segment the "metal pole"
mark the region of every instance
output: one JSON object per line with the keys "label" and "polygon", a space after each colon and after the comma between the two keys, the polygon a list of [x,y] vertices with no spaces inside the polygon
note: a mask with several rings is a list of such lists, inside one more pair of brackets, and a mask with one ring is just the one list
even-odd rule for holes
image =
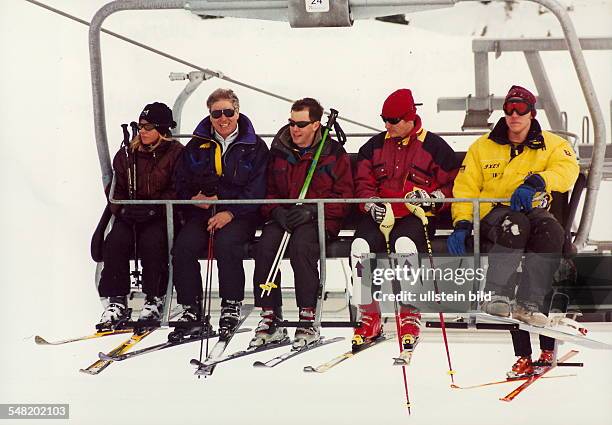
{"label": "metal pole", "polygon": [[93,108],[96,144],[102,172],[103,185],[105,188],[112,178],[112,168],[108,146],[106,128],[103,83],[100,41],[100,34],[102,25],[105,19],[112,14],[119,11],[146,9],[182,9],[187,1],[181,0],[118,0],[107,4],[98,10],[91,21],[89,29],[89,41],[90,67],[92,87]]}
{"label": "metal pole", "polygon": [[[583,94],[593,121],[594,131],[594,150],[587,181],[587,192],[579,228],[574,243],[579,249],[585,245],[593,222],[599,189],[603,174],[603,168],[605,153],[605,124],[602,111],[596,96],[595,90],[588,70],[577,34],[566,8],[556,0],[524,0],[540,4],[550,10],[558,19],[565,37],[570,55],[574,65]],[[456,0],[456,2],[474,2],[479,0]]]}

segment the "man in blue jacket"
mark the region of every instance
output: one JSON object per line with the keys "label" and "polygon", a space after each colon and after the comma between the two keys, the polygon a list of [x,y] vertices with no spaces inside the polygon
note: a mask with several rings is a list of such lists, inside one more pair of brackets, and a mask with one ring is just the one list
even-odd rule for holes
{"label": "man in blue jacket", "polygon": [[[264,141],[257,136],[250,120],[239,112],[239,99],[231,89],[217,89],[208,97],[207,104],[210,114],[199,123],[179,162],[176,172],[176,188],[179,199],[204,200],[243,199],[255,199],[266,198],[266,168],[269,151]],[[176,239],[173,250],[173,278],[179,304],[183,304],[184,312],[178,321],[187,322],[197,322],[201,321],[202,281],[198,258],[206,254],[210,232],[214,231],[214,254],[217,260],[220,295],[222,299],[219,332],[222,337],[234,330],[239,320],[241,303],[244,298],[245,275],[243,265],[243,245],[253,238],[259,221],[258,205],[216,205],[197,204],[188,206],[183,210],[185,222]]]}

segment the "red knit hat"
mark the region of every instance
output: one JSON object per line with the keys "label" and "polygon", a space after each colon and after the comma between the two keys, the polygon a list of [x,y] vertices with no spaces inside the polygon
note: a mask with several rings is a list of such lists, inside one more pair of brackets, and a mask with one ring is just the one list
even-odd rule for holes
{"label": "red knit hat", "polygon": [[411,90],[407,89],[399,89],[388,96],[383,105],[382,112],[382,116],[388,118],[401,118],[407,121],[413,121],[416,117],[416,108]]}
{"label": "red knit hat", "polygon": [[504,103],[511,99],[520,99],[526,102],[533,107],[531,113],[534,118],[536,115],[536,111],[535,106],[536,102],[536,98],[534,94],[525,88],[517,85],[513,85],[506,96]]}

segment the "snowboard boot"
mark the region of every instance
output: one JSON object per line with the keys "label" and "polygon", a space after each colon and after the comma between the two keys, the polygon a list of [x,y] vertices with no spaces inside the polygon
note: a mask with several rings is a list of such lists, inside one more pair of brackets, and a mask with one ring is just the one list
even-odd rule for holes
{"label": "snowboard boot", "polygon": [[359,305],[360,321],[360,325],[354,329],[354,334],[352,340],[352,344],[353,350],[358,350],[361,345],[371,342],[382,334],[382,322],[378,302],[374,301],[372,303],[365,305]]}
{"label": "snowboard boot", "polygon": [[535,374],[535,370],[530,356],[520,356],[507,374],[507,378],[513,379],[531,376]]}
{"label": "snowboard boot", "polygon": [[222,300],[221,313],[219,321],[219,338],[224,339],[231,335],[236,329],[240,320],[240,313],[242,304],[240,301],[226,300]]}
{"label": "snowboard boot", "polygon": [[300,307],[299,312],[299,321],[309,323],[309,325],[297,327],[292,345],[293,350],[298,350],[306,346],[314,343],[320,340],[320,332],[318,327],[312,326],[315,318],[315,308],[311,307]]}
{"label": "snowboard boot", "polygon": [[539,327],[543,327],[547,325],[548,321],[548,317],[541,312],[537,304],[530,302],[517,302],[514,306],[512,310],[512,317],[517,320],[521,321],[533,326]]}
{"label": "snowboard boot", "polygon": [[510,317],[511,311],[511,307],[509,297],[505,296],[497,295],[493,295],[490,301],[486,301],[481,304],[482,311],[488,314],[503,317]]}
{"label": "snowboard boot", "polygon": [[138,321],[159,321],[163,310],[164,302],[165,297],[151,297],[147,296],[143,307],[138,318]]}
{"label": "snowboard boot", "polygon": [[419,340],[421,321],[420,323],[421,315],[418,309],[414,307],[410,307],[400,306],[399,318],[400,326],[399,326],[402,345],[403,350],[412,352],[416,346]]}
{"label": "snowboard boot", "polygon": [[283,341],[287,338],[287,329],[279,325],[282,320],[282,311],[280,307],[275,309],[269,308],[263,308],[260,314],[261,319],[255,331],[255,335],[249,343],[249,348],[254,348],[262,346],[266,344]]}
{"label": "snowboard boot", "polygon": [[104,311],[96,327],[98,331],[105,331],[117,328],[121,325],[121,323],[129,320],[131,311],[127,307],[127,296],[116,296],[108,298],[109,303]]}

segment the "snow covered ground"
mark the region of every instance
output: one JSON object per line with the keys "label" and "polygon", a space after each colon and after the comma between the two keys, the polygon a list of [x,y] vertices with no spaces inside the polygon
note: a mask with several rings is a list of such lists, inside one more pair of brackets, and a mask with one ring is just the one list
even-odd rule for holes
{"label": "snow covered ground", "polygon": [[[72,424],[210,422],[270,424],[293,423],[442,423],[465,424],[516,423],[612,423],[612,354],[583,348],[576,360],[586,362],[583,369],[555,371],[578,376],[540,381],[509,405],[499,401],[515,384],[461,391],[449,389],[443,345],[438,331],[428,331],[408,372],[414,412],[409,419],[404,411],[401,372],[389,365],[397,347],[391,341],[322,376],[303,375],[302,366],[321,363],[348,348],[348,341],[323,348],[276,369],[264,372],[250,367],[253,358],[220,367],[207,383],[193,378],[188,360],[197,354],[197,347],[190,345],[115,365],[96,378],[77,372],[121,340],[117,337],[59,347],[39,347],[32,342],[35,334],[55,339],[88,333],[100,315],[100,304],[93,285],[93,264],[89,256],[89,239],[104,204],[94,140],[88,54],[87,28],[21,0],[5,0],[0,3],[0,49],[3,59],[0,74],[0,123],[3,151],[0,161],[2,188],[0,279],[3,294],[0,381],[0,403],[70,403]],[[454,8],[409,16],[410,26],[400,26],[374,21],[359,21],[348,29],[291,30],[287,24],[225,19],[204,21],[183,11],[124,12],[107,19],[105,27],[205,67],[219,70],[231,77],[292,98],[313,96],[349,117],[382,128],[378,114],[384,98],[397,87],[410,87],[424,104],[419,110],[426,127],[434,131],[459,130],[463,114],[435,111],[438,97],[463,96],[474,92],[471,40],[487,27],[486,36],[532,37],[561,36],[560,28],[550,13],[540,15],[535,4],[518,4],[509,13],[502,4],[460,4]],[[103,35],[104,82],[110,151],[115,152],[121,139],[120,124],[135,119],[145,104],[158,99],[171,105],[184,83],[168,81],[168,73],[192,70]],[[515,359],[507,334],[453,333],[450,340],[457,382],[466,385],[500,378]],[[569,130],[579,134],[586,108],[567,52],[542,53],[561,108],[569,113]],[[236,86],[243,110],[261,133],[272,133],[285,122],[289,105]],[[612,1],[566,0],[580,36],[611,36]],[[502,96],[512,83],[534,87],[522,55],[506,53],[491,63],[491,92]],[[612,52],[584,52],[609,131],[612,93]],[[208,80],[189,101],[183,113],[183,131],[188,132],[203,117],[205,96],[216,87],[234,87],[218,80]],[[606,215],[611,203],[609,185],[604,187],[591,237],[612,240]],[[55,0],[52,5],[89,21],[104,1]],[[612,343],[611,325],[596,325],[592,335]],[[250,335],[241,335],[232,342],[233,350],[245,346]],[[164,340],[164,330],[146,340],[143,345]],[[347,150],[356,152],[363,139],[348,142]],[[326,330],[324,334],[350,336],[348,330]],[[465,147],[472,138],[453,139],[456,147]],[[338,268],[330,270],[332,281],[341,277]],[[363,131],[358,127],[345,125],[345,131]]]}

